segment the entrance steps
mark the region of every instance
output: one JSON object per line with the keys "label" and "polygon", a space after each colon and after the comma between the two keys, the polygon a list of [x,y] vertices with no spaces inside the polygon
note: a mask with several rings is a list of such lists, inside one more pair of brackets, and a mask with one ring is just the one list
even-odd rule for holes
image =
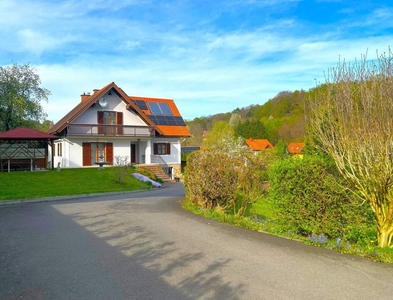
{"label": "entrance steps", "polygon": [[151,165],[145,164],[139,164],[138,166],[146,169],[153,173],[157,178],[159,178],[163,180],[163,182],[173,182],[173,181],[164,170],[160,165],[156,164]]}

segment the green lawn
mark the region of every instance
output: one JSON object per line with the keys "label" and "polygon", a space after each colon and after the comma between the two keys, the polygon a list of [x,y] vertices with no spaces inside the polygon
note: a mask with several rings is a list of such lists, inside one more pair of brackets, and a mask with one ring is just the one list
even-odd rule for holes
{"label": "green lawn", "polygon": [[29,172],[0,172],[0,200],[20,199],[46,197],[83,194],[110,192],[126,191],[146,189],[151,186],[136,179],[130,176],[133,171],[131,168],[128,173],[123,179],[123,184],[117,183],[119,173],[117,167],[106,167],[103,171],[95,168],[62,169],[61,171],[53,170]]}

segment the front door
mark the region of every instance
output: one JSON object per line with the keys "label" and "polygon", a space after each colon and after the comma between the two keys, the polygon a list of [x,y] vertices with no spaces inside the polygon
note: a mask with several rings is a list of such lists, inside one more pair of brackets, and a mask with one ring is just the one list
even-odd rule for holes
{"label": "front door", "polygon": [[131,143],[130,152],[130,159],[131,161],[129,162],[133,163],[136,163],[136,144]]}

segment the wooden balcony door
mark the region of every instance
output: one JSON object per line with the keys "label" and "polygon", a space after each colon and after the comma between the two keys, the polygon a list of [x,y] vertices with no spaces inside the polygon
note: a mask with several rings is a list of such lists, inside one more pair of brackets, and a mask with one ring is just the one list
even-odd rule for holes
{"label": "wooden balcony door", "polygon": [[[97,112],[97,123],[100,125],[123,125],[123,113],[121,112],[109,111],[101,111]],[[117,128],[116,126],[99,126],[98,129],[98,133],[101,134],[110,135],[123,134],[123,128],[121,127]]]}

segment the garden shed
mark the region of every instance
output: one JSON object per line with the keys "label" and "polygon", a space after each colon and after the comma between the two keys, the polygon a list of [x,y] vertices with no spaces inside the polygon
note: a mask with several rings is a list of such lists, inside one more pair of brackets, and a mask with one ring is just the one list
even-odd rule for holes
{"label": "garden shed", "polygon": [[9,172],[12,170],[29,170],[31,171],[44,169],[48,167],[48,161],[54,161],[53,158],[49,160],[48,155],[48,147],[53,147],[53,141],[59,138],[57,136],[26,127],[20,127],[15,129],[0,133],[0,169],[2,173],[5,169]]}

